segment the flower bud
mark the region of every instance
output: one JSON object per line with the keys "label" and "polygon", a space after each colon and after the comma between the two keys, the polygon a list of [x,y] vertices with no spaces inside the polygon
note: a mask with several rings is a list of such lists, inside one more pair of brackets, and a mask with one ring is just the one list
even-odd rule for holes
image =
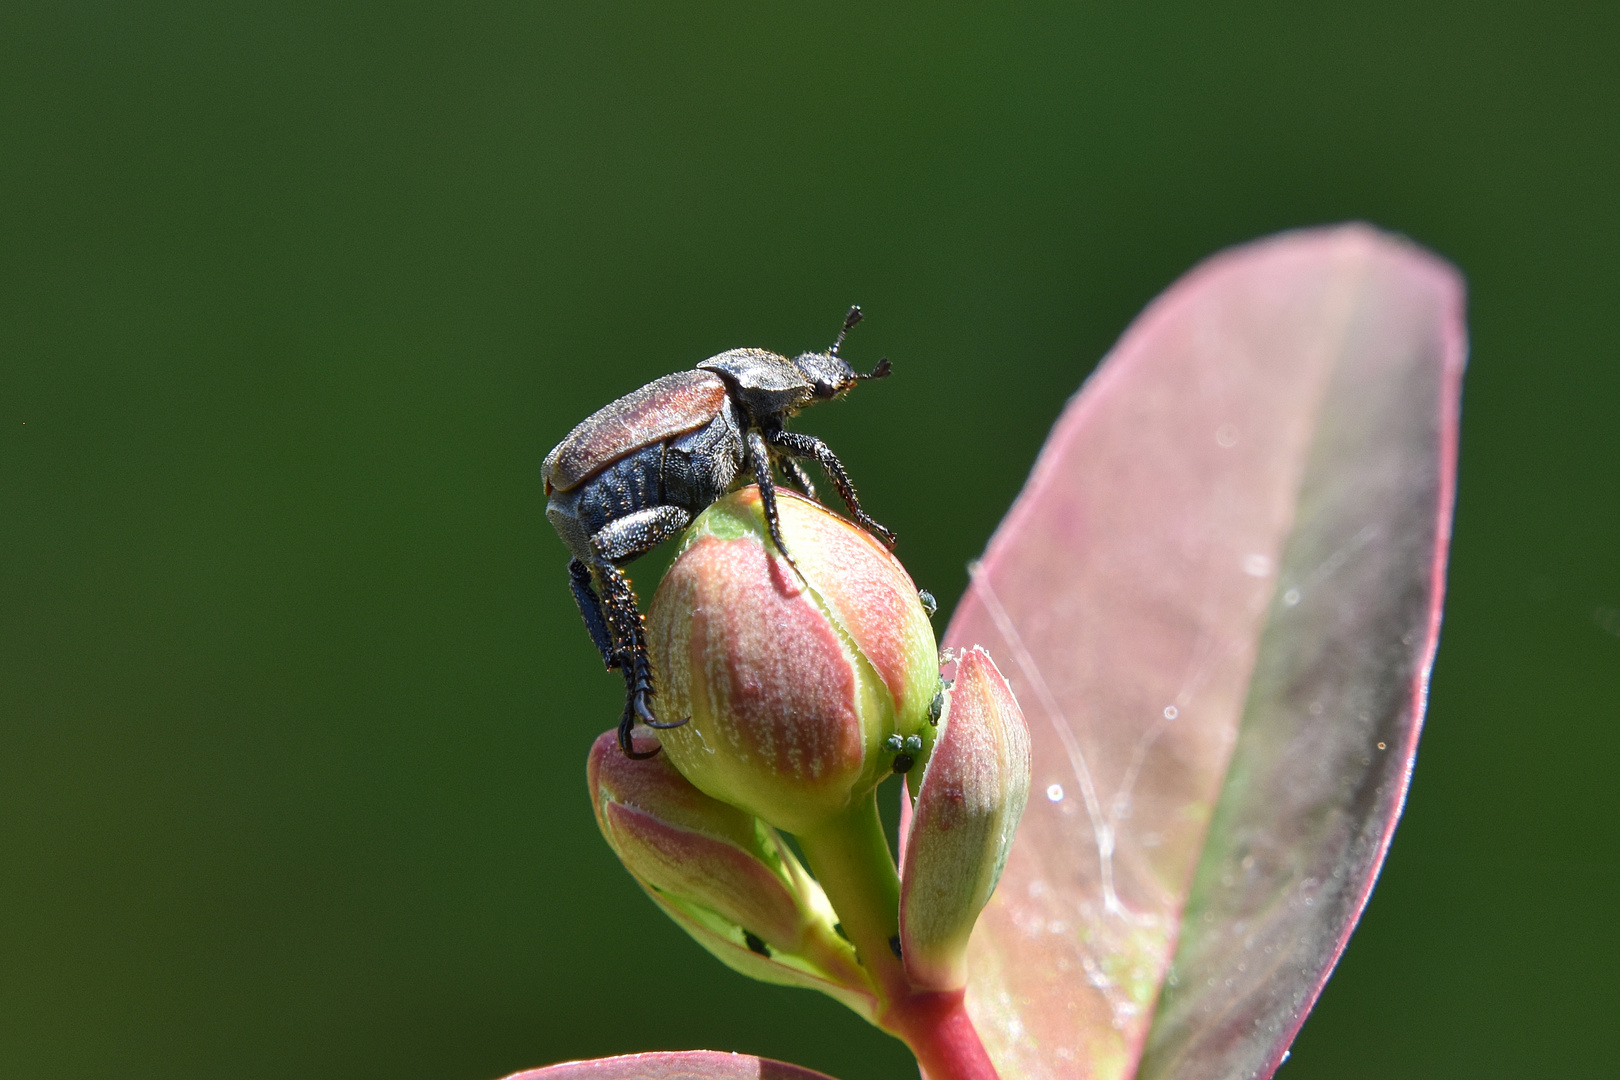
{"label": "flower bud", "polygon": [[690,935],[723,962],[745,974],[770,982],[819,988],[864,1013],[870,1012],[870,989],[851,948],[835,931],[836,918],[822,891],[774,831],[756,819],[697,790],[661,756],[633,760],[619,751],[615,730],[598,737],[588,759],[587,776],[598,824],[607,842],[640,885]]}
{"label": "flower bud", "polygon": [[976,646],[959,660],[954,685],[947,697],[941,730],[917,797],[904,850],[900,912],[902,951],[907,976],[919,989],[956,990],[966,985],[966,950],[972,928],[998,882],[1028,796],[1031,768],[1028,729],[1010,689],[986,652]]}
{"label": "flower bud", "polygon": [[781,531],[799,572],[777,551],[768,536],[757,488],[747,488],[713,504],[693,523],[650,608],[647,632],[663,717],[691,719],[683,726],[659,733],[669,759],[700,790],[778,827],[799,834],[846,810],[891,771],[927,760],[935,729],[927,713],[939,686],[937,646],[915,585],[900,564],[869,534],[818,504],[783,491],[777,494]]}

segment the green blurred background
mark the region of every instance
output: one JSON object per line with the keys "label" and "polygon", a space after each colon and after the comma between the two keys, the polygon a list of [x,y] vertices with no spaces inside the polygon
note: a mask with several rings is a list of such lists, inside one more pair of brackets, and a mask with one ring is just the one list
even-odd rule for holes
{"label": "green blurred background", "polygon": [[790,1058],[849,1079],[915,1076],[904,1050],[817,995],[748,983],[707,957],[644,899],[598,838],[583,785],[586,746],[618,717],[620,681],[602,672],[566,592],[563,549],[543,519],[539,461],[578,418],[644,381],[731,346],[824,347],[849,302],[867,306],[850,358],[893,357],[896,375],[804,420],[839,449],[916,576],[950,604],[1066,397],[1143,304],[1206,253],[1281,228],[1360,217],[1406,233],[1457,262],[1470,278],[1473,341],[1449,611],[1409,813],[1361,929],[1281,1074],[1284,1078],[1593,1076],[1613,1068],[1620,689],[1620,303],[1620,8],[1611,3],[1413,4],[716,5],[88,3],[0,4],[0,1076],[483,1079],[551,1060],[651,1048],[716,1047]]}

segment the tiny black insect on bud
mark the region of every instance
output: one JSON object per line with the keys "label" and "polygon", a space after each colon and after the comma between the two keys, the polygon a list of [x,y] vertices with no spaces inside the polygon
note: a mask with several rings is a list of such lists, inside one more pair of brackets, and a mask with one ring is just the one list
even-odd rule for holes
{"label": "tiny black insect on bud", "polygon": [[944,702],[944,691],[943,687],[937,690],[929,706],[928,713],[929,722],[937,727],[943,712]]}
{"label": "tiny black insect on bud", "polygon": [[750,950],[755,953],[764,957],[769,958],[771,954],[768,946],[763,940],[753,933],[745,931],[745,942]]}
{"label": "tiny black insect on bud", "polygon": [[889,939],[889,945],[896,959],[902,959],[902,949],[900,936],[896,934]]}
{"label": "tiny black insect on bud", "polygon": [[841,922],[835,922],[833,929],[838,936],[847,942],[850,940],[847,933],[843,927]]}
{"label": "tiny black insect on bud", "polygon": [[914,764],[914,759],[910,754],[900,753],[895,757],[892,768],[895,773],[900,774],[908,773]]}
{"label": "tiny black insect on bud", "polygon": [[921,752],[922,748],[922,740],[920,736],[914,735],[906,737],[904,741],[904,750],[914,755]]}
{"label": "tiny black insect on bud", "polygon": [[885,741],[884,746],[890,753],[898,753],[904,749],[904,739],[898,734],[891,734]]}
{"label": "tiny black insect on bud", "polygon": [[924,589],[919,589],[918,593],[919,599],[925,611],[930,618],[934,617],[937,613],[938,609],[938,603],[931,591]]}

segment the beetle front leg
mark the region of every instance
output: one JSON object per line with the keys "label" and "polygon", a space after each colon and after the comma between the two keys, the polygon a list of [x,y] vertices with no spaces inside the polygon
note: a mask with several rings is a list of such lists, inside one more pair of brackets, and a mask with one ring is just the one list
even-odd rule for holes
{"label": "beetle front leg", "polygon": [[842,463],[824,441],[811,435],[779,429],[769,433],[768,438],[772,445],[795,457],[814,459],[832,480],[856,522],[885,541],[891,547],[897,541],[893,532],[872,519],[861,507],[854,488]]}
{"label": "beetle front leg", "polygon": [[788,454],[780,454],[775,457],[776,462],[788,477],[791,483],[810,499],[819,501],[815,487],[808,474],[797,460]]}
{"label": "beetle front leg", "polygon": [[781,536],[770,452],[765,440],[758,431],[749,431],[747,437],[748,455],[754,470],[769,535],[778,551],[798,576],[803,576],[786,548]]}

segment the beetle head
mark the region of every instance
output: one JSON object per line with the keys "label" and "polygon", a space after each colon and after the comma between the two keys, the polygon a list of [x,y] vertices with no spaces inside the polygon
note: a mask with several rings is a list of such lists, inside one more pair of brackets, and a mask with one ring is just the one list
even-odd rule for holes
{"label": "beetle head", "polygon": [[815,397],[819,400],[827,400],[845,393],[859,381],[886,377],[890,372],[890,362],[884,357],[870,373],[856,373],[844,359],[833,352],[823,353],[804,353],[794,358],[793,362],[811,386]]}
{"label": "beetle head", "polygon": [[804,353],[792,360],[810,385],[815,398],[826,401],[850,390],[858,380],[886,377],[891,372],[888,358],[882,359],[870,373],[856,373],[838,354],[848,332],[864,318],[861,308],[856,304],[850,308],[835,341],[826,353]]}
{"label": "beetle head", "polygon": [[856,381],[856,375],[847,363],[833,353],[804,353],[794,358],[793,363],[810,385],[816,399],[825,400],[836,397],[850,389]]}

